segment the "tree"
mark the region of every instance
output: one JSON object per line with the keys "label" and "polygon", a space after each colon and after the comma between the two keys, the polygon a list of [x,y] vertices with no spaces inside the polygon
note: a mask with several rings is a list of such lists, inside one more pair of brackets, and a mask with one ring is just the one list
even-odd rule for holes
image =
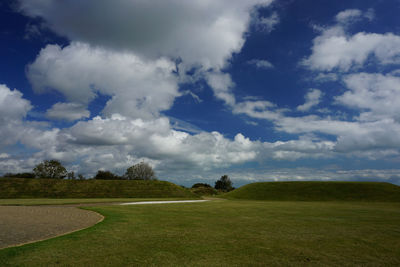
{"label": "tree", "polygon": [[105,180],[116,180],[120,179],[120,177],[116,175],[109,171],[105,171],[99,170],[94,178],[94,179]]}
{"label": "tree", "polygon": [[125,177],[130,180],[156,180],[156,176],[154,171],[150,165],[144,162],[140,162],[140,163],[134,165],[130,167],[126,170]]}
{"label": "tree", "polygon": [[37,165],[33,170],[33,172],[37,178],[45,178],[58,179],[62,179],[66,177],[67,175],[67,171],[65,168],[59,161],[55,160],[45,160],[45,161]]}
{"label": "tree", "polygon": [[215,182],[215,189],[225,191],[229,191],[233,190],[232,183],[228,175],[223,175],[220,179]]}

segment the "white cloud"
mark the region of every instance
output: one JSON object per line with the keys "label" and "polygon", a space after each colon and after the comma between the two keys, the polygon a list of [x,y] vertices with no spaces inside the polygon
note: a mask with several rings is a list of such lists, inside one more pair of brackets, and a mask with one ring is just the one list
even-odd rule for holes
{"label": "white cloud", "polygon": [[370,21],[374,20],[375,18],[375,10],[372,8],[370,8],[367,10],[368,11],[364,13],[364,17],[366,18]]}
{"label": "white cloud", "polygon": [[32,17],[40,17],[44,19],[48,27],[57,33],[67,37],[71,40],[89,43],[95,46],[99,45],[114,49],[129,50],[153,59],[163,56],[182,59],[185,65],[202,65],[205,69],[212,68],[221,69],[233,52],[239,52],[244,42],[244,34],[247,30],[252,14],[252,9],[258,6],[267,7],[273,0],[249,0],[245,1],[237,0],[233,1],[229,0],[195,0],[191,1],[179,0],[156,0],[151,2],[138,0],[127,1],[123,0],[110,1],[106,0],[87,0],[84,5],[75,1],[64,1],[20,0],[20,10],[25,14]]}
{"label": "white cloud", "polygon": [[180,95],[178,91],[178,79],[174,73],[175,67],[173,62],[163,58],[153,61],[145,61],[131,53],[125,52],[117,52],[87,45],[82,43],[73,43],[66,47],[62,48],[57,45],[49,45],[41,51],[37,58],[28,68],[27,75],[36,93],[51,89],[61,92],[69,101],[86,105],[95,98],[98,92],[113,97],[108,102],[103,112],[107,115],[117,113],[133,117],[148,118],[158,116],[159,112],[170,108],[175,98]]}
{"label": "white cloud", "polygon": [[348,9],[338,13],[335,18],[338,23],[346,23],[353,22],[361,18],[362,16],[362,11],[358,9]]}
{"label": "white cloud", "polygon": [[368,57],[373,55],[380,64],[396,64],[400,63],[400,36],[389,33],[384,34],[368,33],[361,32],[349,37],[344,34],[341,30],[335,29],[329,29],[320,36],[314,39],[311,56],[302,62],[303,64],[313,70],[330,71],[337,69],[343,71],[347,71],[354,66],[362,66],[367,61]]}
{"label": "white cloud", "polygon": [[362,73],[357,73],[345,77],[344,81],[349,90],[342,95],[335,98],[339,103],[349,107],[361,110],[360,119],[369,121],[373,120],[389,118],[393,118],[400,122],[400,107],[398,103],[400,103],[400,77],[390,75]]}
{"label": "white cloud", "polygon": [[16,143],[23,134],[24,125],[23,125],[22,121],[32,107],[29,101],[23,99],[21,91],[15,90],[11,90],[5,85],[0,85],[0,147]]}
{"label": "white cloud", "polygon": [[268,101],[264,101],[251,100],[249,101],[240,102],[234,106],[232,112],[235,114],[244,114],[250,117],[260,119],[275,120],[279,118],[280,116],[279,111],[276,111],[276,105]]}
{"label": "white cloud", "polygon": [[313,107],[319,104],[322,96],[322,92],[320,90],[316,89],[310,89],[308,93],[306,94],[305,98],[306,102],[304,104],[297,107],[297,110],[302,111],[304,112],[309,110]]}
{"label": "white cloud", "polygon": [[337,81],[339,78],[337,74],[335,73],[318,73],[314,78],[313,80],[316,82],[321,83]]}
{"label": "white cloud", "polygon": [[348,121],[336,120],[329,117],[323,118],[316,116],[307,116],[303,117],[281,117],[280,120],[275,121],[275,125],[276,129],[284,132],[293,134],[314,133],[321,133],[334,136],[337,140],[335,146],[336,151],[350,154],[355,151],[382,150],[393,150],[397,151],[396,154],[399,154],[400,144],[400,136],[397,134],[400,130],[400,125],[390,118],[367,122],[355,121]]}
{"label": "white cloud", "polygon": [[57,120],[62,120],[73,121],[78,120],[84,118],[88,118],[90,117],[90,113],[85,107],[80,104],[74,103],[55,103],[51,108],[46,111],[46,117],[50,119]]}
{"label": "white cloud", "polygon": [[313,40],[312,53],[309,57],[303,60],[302,64],[313,70],[326,71],[338,70],[347,72],[353,67],[359,67],[364,65],[372,55],[378,64],[400,64],[400,36],[392,33],[387,33],[383,34],[360,32],[353,35],[346,34],[346,24],[352,22],[356,19],[362,16],[372,20],[375,12],[371,9],[364,13],[356,9],[341,11],[336,17],[338,24],[331,27],[321,28],[321,34]]}
{"label": "white cloud", "polygon": [[0,159],[6,159],[10,157],[10,155],[6,153],[0,153]]}
{"label": "white cloud", "polygon": [[254,59],[250,60],[247,63],[251,65],[255,65],[258,68],[263,69],[267,69],[274,68],[273,64],[266,60]]}
{"label": "white cloud", "polygon": [[13,90],[9,89],[6,85],[0,83],[0,122],[11,120],[19,120],[25,117],[27,113],[32,107],[29,101],[22,98],[22,93],[17,90]]}
{"label": "white cloud", "polygon": [[216,97],[217,98],[224,101],[227,105],[231,106],[235,105],[236,100],[232,92],[232,89],[235,85],[231,78],[230,74],[225,73],[217,72],[219,73],[214,72],[210,72],[206,74],[205,78],[210,87],[212,88]]}
{"label": "white cloud", "polygon": [[276,11],[271,16],[267,17],[260,17],[258,13],[255,18],[253,23],[254,23],[258,30],[263,31],[269,33],[274,30],[275,26],[280,22],[280,19]]}

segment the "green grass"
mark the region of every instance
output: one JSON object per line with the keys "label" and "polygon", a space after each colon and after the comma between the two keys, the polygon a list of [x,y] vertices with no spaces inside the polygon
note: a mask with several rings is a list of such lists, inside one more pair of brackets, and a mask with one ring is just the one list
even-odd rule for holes
{"label": "green grass", "polygon": [[262,182],[260,183],[254,183],[243,186],[233,191],[223,195],[221,197],[229,199],[265,200],[272,201],[360,201],[395,202],[400,202],[400,187],[389,183],[361,182]]}
{"label": "green grass", "polygon": [[9,198],[196,198],[196,196],[188,190],[169,182],[163,181],[122,180],[76,180],[42,179],[3,178],[0,178],[0,199]]}
{"label": "green grass", "polygon": [[132,206],[107,206],[90,208],[106,216],[103,222],[91,228],[68,235],[24,246],[0,250],[0,266],[203,266],[362,266],[400,266],[400,203],[318,202],[238,201],[221,200],[203,203]]}

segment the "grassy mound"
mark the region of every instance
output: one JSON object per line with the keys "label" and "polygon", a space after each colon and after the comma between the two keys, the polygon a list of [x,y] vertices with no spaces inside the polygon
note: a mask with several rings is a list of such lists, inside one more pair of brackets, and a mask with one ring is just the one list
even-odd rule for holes
{"label": "grassy mound", "polygon": [[389,183],[365,182],[262,182],[260,183],[254,183],[243,186],[233,191],[223,195],[222,197],[230,199],[265,200],[288,201],[371,201],[394,202],[400,202],[400,187]]}
{"label": "grassy mound", "polygon": [[0,178],[0,198],[196,198],[196,196],[188,190],[169,182],[163,181],[122,180],[69,180],[47,179],[33,179],[11,178]]}

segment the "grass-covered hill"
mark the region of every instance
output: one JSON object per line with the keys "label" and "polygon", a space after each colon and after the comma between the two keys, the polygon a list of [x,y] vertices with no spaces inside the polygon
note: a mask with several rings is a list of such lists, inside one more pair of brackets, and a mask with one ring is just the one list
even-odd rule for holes
{"label": "grass-covered hill", "polygon": [[221,196],[230,199],[264,200],[279,201],[361,201],[394,202],[400,202],[400,187],[389,183],[367,182],[261,182],[246,185]]}
{"label": "grass-covered hill", "polygon": [[72,180],[50,179],[34,179],[12,178],[0,178],[0,198],[196,198],[196,196],[188,190],[169,182],[163,181],[125,180]]}

